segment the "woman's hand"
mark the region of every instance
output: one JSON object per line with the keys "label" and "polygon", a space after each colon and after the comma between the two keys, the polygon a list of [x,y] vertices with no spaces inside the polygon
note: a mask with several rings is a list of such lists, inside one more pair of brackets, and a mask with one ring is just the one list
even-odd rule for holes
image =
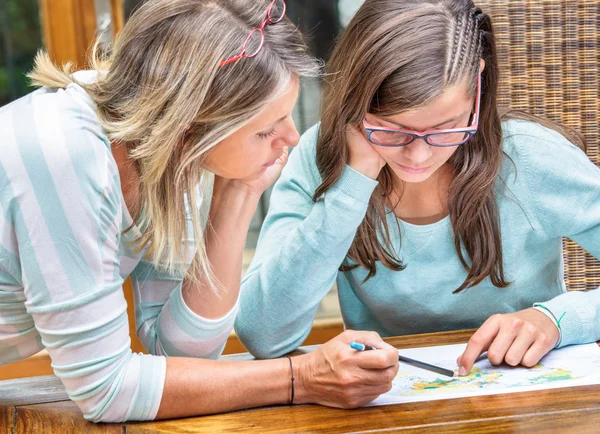
{"label": "woman's hand", "polygon": [[376,179],[386,163],[377,151],[375,147],[369,142],[357,126],[347,125],[346,135],[350,154],[348,164],[353,169],[372,179]]}
{"label": "woman's hand", "polygon": [[260,197],[265,190],[269,187],[277,180],[288,161],[289,151],[287,147],[285,147],[282,154],[273,165],[269,167],[250,178],[242,179],[234,179],[228,180],[215,176],[215,185],[220,184],[219,187],[227,185],[227,188],[241,189],[253,196]]}
{"label": "woman's hand", "polygon": [[247,179],[227,179],[215,174],[214,179],[208,225],[204,234],[207,254],[216,280],[221,287],[221,291],[216,291],[202,278],[199,283],[191,279],[184,280],[183,295],[186,305],[195,313],[205,318],[212,319],[221,318],[229,312],[238,300],[242,270],[242,257],[247,233],[263,192],[277,179],[288,160],[288,148],[283,148],[282,154],[272,166],[262,169],[255,175]]}
{"label": "woman's hand", "polygon": [[[314,352],[294,359],[297,384],[295,403],[315,403],[332,407],[343,408],[352,408],[361,406],[370,402],[391,389],[393,380],[398,372],[398,350],[382,341],[378,334],[373,332],[355,331],[347,330],[322,346]],[[356,351],[349,346],[353,340],[379,349],[371,351]]]}
{"label": "woman's hand", "polygon": [[459,367],[459,375],[467,375],[478,356],[487,349],[488,358],[492,364],[498,365],[504,362],[512,366],[522,365],[528,367],[535,366],[541,358],[554,348],[559,338],[559,331],[555,324],[543,313],[533,308],[529,308],[512,314],[499,314],[491,316],[477,331],[470,339],[464,352],[457,360]]}

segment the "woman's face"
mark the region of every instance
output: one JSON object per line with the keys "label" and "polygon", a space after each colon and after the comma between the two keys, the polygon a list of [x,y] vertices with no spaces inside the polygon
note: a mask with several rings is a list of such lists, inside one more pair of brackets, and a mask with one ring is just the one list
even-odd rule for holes
{"label": "woman's face", "polygon": [[[474,96],[468,90],[467,82],[450,87],[438,98],[429,104],[420,108],[403,112],[396,115],[386,117],[370,114],[366,114],[365,118],[368,123],[378,127],[394,129],[403,129],[422,132],[423,131],[467,127],[474,108]],[[404,147],[387,147],[372,145],[375,149],[386,162],[396,176],[402,181],[408,183],[420,183],[428,180],[445,164],[459,147],[435,147],[428,144],[422,139],[416,139]]]}
{"label": "woman's face", "polygon": [[218,176],[228,179],[250,179],[255,177],[272,165],[282,155],[284,148],[296,146],[299,140],[299,135],[292,118],[292,111],[297,99],[299,90],[299,83],[296,78],[288,91],[272,103],[252,121],[222,141],[209,152],[202,167]]}

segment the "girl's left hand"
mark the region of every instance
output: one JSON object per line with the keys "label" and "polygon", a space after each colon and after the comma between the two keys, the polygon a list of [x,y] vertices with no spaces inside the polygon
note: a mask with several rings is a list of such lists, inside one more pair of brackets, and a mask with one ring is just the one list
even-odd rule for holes
{"label": "girl's left hand", "polygon": [[555,347],[559,338],[559,331],[555,324],[543,313],[533,308],[529,308],[515,313],[507,314],[497,314],[490,317],[472,336],[464,352],[457,360],[459,367],[459,375],[467,375],[479,355],[487,350],[488,358],[493,365],[498,365],[504,362],[512,366],[522,365],[528,367],[535,367],[539,360]]}

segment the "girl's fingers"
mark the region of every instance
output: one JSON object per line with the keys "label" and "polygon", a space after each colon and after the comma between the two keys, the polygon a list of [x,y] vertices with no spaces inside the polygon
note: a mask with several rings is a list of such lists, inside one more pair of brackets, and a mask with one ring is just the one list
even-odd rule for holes
{"label": "girl's fingers", "polygon": [[[497,335],[492,342],[487,350],[488,354],[488,358],[493,365],[500,365],[504,360],[505,356],[515,341],[519,333],[519,329],[517,329],[508,324],[507,321],[503,321],[500,325],[500,329]],[[528,347],[531,343],[530,340]]]}
{"label": "girl's fingers", "polygon": [[459,375],[467,375],[473,364],[480,354],[488,349],[493,340],[499,332],[500,326],[500,322],[496,316],[493,316],[484,323],[473,335],[470,339],[464,352],[458,359],[459,367]]}
{"label": "girl's fingers", "polygon": [[536,365],[545,355],[553,349],[553,344],[549,342],[542,339],[538,339],[526,352],[522,358],[521,363],[524,366],[528,367],[532,367]]}
{"label": "girl's fingers", "polygon": [[516,366],[522,363],[523,357],[532,346],[535,342],[535,336],[523,329],[516,338],[510,347],[506,352],[504,357],[504,361],[511,366]]}

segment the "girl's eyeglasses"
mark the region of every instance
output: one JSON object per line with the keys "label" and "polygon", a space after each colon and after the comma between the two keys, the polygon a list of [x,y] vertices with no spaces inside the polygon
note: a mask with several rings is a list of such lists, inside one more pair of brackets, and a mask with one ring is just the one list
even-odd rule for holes
{"label": "girl's eyeglasses", "polygon": [[219,63],[219,67],[235,62],[243,58],[251,58],[256,56],[262,48],[264,44],[264,29],[267,25],[276,24],[283,20],[286,12],[286,4],[284,0],[273,0],[270,4],[268,9],[266,18],[259,27],[253,29],[243,43],[241,52],[237,55]]}
{"label": "girl's eyeglasses", "polygon": [[367,139],[372,143],[379,146],[392,147],[400,147],[408,145],[418,138],[422,139],[431,146],[442,147],[447,147],[458,146],[470,140],[477,131],[480,111],[481,87],[481,73],[478,78],[477,88],[474,113],[469,126],[465,128],[457,128],[442,130],[414,131],[410,130],[381,128],[370,124],[364,118],[363,125]]}

